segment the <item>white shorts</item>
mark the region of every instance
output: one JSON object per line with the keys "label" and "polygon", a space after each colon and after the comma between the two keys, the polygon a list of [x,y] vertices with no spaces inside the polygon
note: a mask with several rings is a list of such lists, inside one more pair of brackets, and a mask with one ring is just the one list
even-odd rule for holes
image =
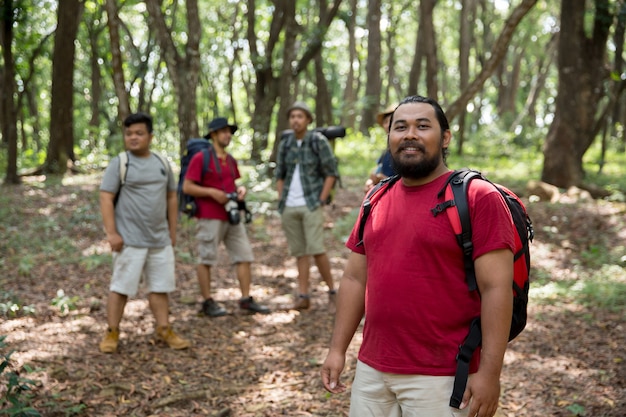
{"label": "white shorts", "polygon": [[358,360],[354,380],[351,391],[350,417],[377,417],[381,416],[394,417],[466,417],[469,411],[469,407],[459,410],[448,405],[453,388],[454,376],[433,376],[393,374],[380,372]]}
{"label": "white shorts", "polygon": [[162,248],[143,248],[124,246],[121,252],[113,252],[113,270],[110,291],[133,297],[137,292],[141,281],[143,278],[150,293],[168,293],[175,290],[175,263],[173,247],[170,245]]}

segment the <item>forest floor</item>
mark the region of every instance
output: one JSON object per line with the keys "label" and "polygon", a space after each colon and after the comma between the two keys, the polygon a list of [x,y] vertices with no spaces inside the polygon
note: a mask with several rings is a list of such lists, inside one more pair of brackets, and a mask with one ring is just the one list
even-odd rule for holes
{"label": "forest floor", "polygon": [[[66,177],[63,185],[41,185],[35,177],[19,187],[3,187],[0,210],[0,306],[14,305],[22,308],[0,314],[0,336],[5,335],[6,348],[0,347],[0,361],[13,349],[9,368],[0,371],[0,409],[7,407],[8,371],[19,371],[20,377],[30,379],[32,391],[21,394],[21,404],[30,404],[43,416],[348,416],[349,392],[333,396],[325,392],[318,377],[332,330],[333,318],[327,311],[326,290],[314,268],[311,275],[313,286],[312,309],[300,312],[289,309],[295,289],[296,265],[287,254],[286,243],[275,211],[257,215],[249,230],[256,258],[253,268],[252,296],[273,308],[270,315],[245,315],[238,311],[239,289],[224,252],[213,279],[214,295],[231,313],[211,320],[198,314],[201,301],[195,275],[192,224],[181,224],[177,252],[177,291],[171,295],[171,317],[175,330],[193,341],[192,348],[177,352],[152,342],[153,322],[143,290],[127,304],[118,354],[101,354],[97,346],[106,328],[105,303],[110,277],[110,256],[101,225],[97,198],[98,176]],[[528,206],[537,233],[532,248],[533,276],[538,280],[532,287],[528,328],[508,346],[502,378],[501,413],[506,416],[599,416],[623,417],[626,413],[626,315],[623,305],[599,306],[578,296],[567,296],[586,275],[602,271],[603,248],[620,248],[623,254],[626,239],[625,204],[595,202],[566,204],[533,203]],[[348,252],[337,233],[363,197],[357,181],[353,186],[339,190],[335,208],[327,207],[327,246],[337,284]],[[359,329],[348,351],[343,381],[350,387],[361,337]],[[562,289],[547,296],[548,288]],[[616,289],[624,291],[624,281]]]}

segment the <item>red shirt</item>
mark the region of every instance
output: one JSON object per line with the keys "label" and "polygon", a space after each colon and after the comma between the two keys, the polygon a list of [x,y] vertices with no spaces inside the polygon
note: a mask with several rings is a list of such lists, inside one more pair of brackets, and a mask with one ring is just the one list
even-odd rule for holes
{"label": "red shirt", "polygon": [[[480,314],[480,298],[476,291],[469,293],[465,276],[462,252],[457,242],[448,217],[445,213],[433,216],[431,209],[441,202],[437,196],[450,174],[445,174],[430,183],[416,187],[406,187],[400,180],[374,204],[364,230],[364,245],[358,247],[358,221],[346,245],[349,249],[367,256],[367,286],[366,317],[362,345],[358,356],[361,361],[382,372],[442,376],[455,374],[457,349],[467,335],[471,320]],[[485,181],[474,180],[469,188],[469,200],[475,258],[494,250],[505,248],[514,250],[514,226],[504,200],[496,189]],[[479,349],[471,362],[470,373],[478,369]]]}
{"label": "red shirt", "polygon": [[[205,187],[217,188],[227,193],[236,192],[236,187],[235,180],[240,178],[236,160],[230,156],[224,159],[218,159],[220,164],[221,171],[218,175],[216,168],[214,158],[210,158],[208,170],[202,178],[203,152],[198,152],[191,160],[185,178]],[[212,198],[206,197],[196,197],[197,211],[196,217],[203,219],[214,219],[227,221],[228,219],[224,206]]]}

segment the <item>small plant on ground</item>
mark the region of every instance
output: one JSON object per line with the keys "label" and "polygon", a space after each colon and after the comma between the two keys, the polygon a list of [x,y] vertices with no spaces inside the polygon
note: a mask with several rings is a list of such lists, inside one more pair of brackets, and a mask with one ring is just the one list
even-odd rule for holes
{"label": "small plant on ground", "polygon": [[40,413],[29,405],[31,397],[28,393],[35,386],[36,381],[21,377],[17,371],[10,371],[11,357],[13,351],[4,352],[7,346],[5,342],[6,336],[0,336],[0,382],[5,381],[6,385],[5,387],[6,391],[0,397],[0,416],[23,417],[39,417]]}

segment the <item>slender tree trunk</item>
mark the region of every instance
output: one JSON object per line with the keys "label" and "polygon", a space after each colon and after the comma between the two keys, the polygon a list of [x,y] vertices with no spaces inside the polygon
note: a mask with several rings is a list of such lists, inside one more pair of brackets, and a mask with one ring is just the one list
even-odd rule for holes
{"label": "slender tree trunk", "polygon": [[375,116],[380,108],[381,86],[381,76],[380,72],[381,66],[381,32],[380,28],[381,8],[381,0],[369,0],[368,5],[367,26],[369,30],[367,49],[366,76],[367,81],[365,89],[364,106],[362,113],[362,119],[360,128],[362,133],[368,134],[368,129],[375,124]]}
{"label": "slender tree trunk", "polygon": [[191,138],[199,136],[197,116],[197,94],[196,89],[198,84],[200,67],[200,57],[199,46],[201,30],[197,0],[186,0],[187,42],[184,48],[186,53],[183,57],[179,52],[165,21],[161,8],[161,2],[157,0],[146,0],[147,9],[154,24],[159,45],[161,49],[176,96],[178,104],[177,108],[178,126],[180,134],[180,153],[182,154],[186,146],[187,141]]}
{"label": "slender tree trunk", "polygon": [[504,57],[511,39],[516,28],[522,19],[532,8],[537,2],[537,0],[523,0],[513,11],[507,20],[500,35],[495,44],[491,55],[476,78],[471,82],[467,89],[462,92],[460,97],[449,106],[446,111],[447,116],[450,122],[455,119],[482,87],[484,83],[493,73]]}
{"label": "slender tree trunk", "polygon": [[[471,47],[472,33],[472,23],[471,19],[475,5],[475,0],[463,0],[461,8],[460,21],[459,57],[460,87],[460,91],[464,91],[467,87],[469,83],[469,60]],[[459,130],[455,136],[457,145],[457,153],[462,156],[465,132],[466,111],[465,108],[460,112],[458,126]]]}
{"label": "slender tree trunk", "polygon": [[79,0],[64,0],[59,2],[58,9],[58,21],[55,38],[52,74],[50,125],[50,137],[44,171],[51,174],[64,174],[68,168],[68,162],[75,159],[73,148],[74,144],[73,115],[74,106],[73,95],[73,80],[75,53],[75,42],[84,3]]}
{"label": "slender tree trunk", "polygon": [[[343,97],[343,102],[341,124],[350,127],[355,127],[357,114],[356,107],[357,98],[356,97],[356,87],[354,63],[358,62],[355,31],[356,25],[356,19],[350,18],[345,21],[348,32],[348,56],[349,61],[348,72]],[[350,0],[350,4],[349,8],[352,16],[356,16],[357,12],[357,0]]]}
{"label": "slender tree trunk", "polygon": [[111,63],[114,87],[118,103],[118,117],[121,127],[121,122],[131,113],[129,95],[126,88],[119,31],[120,21],[118,14],[117,0],[106,0],[105,5],[107,16],[107,23],[109,30],[111,57]]}
{"label": "slender tree trunk", "polygon": [[436,0],[420,0],[420,28],[423,28],[422,34],[424,37],[424,41],[426,61],[426,77],[427,93],[429,97],[438,100],[439,91],[437,77],[438,69],[437,46],[433,15],[434,8],[436,4]]}
{"label": "slender tree trunk", "polygon": [[2,110],[0,121],[3,138],[8,147],[8,155],[6,176],[4,182],[7,184],[20,184],[20,179],[17,173],[17,113],[15,105],[15,97],[16,87],[14,61],[12,52],[13,36],[13,24],[14,6],[12,0],[5,0],[0,11],[0,42],[4,63],[4,67],[2,73],[2,90],[0,110]]}

